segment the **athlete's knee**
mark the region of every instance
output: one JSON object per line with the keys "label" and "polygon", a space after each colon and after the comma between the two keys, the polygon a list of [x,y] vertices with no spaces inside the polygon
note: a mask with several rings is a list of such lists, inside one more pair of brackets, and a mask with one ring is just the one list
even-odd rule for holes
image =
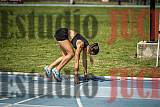
{"label": "athlete's knee", "polygon": [[69,52],[68,55],[69,58],[73,58],[74,56],[74,52]]}
{"label": "athlete's knee", "polygon": [[75,55],[74,52],[72,52],[71,55],[72,59]]}

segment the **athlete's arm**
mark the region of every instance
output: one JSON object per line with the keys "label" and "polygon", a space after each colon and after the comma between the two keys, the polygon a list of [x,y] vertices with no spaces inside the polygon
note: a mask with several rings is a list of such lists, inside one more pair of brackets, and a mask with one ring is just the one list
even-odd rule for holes
{"label": "athlete's arm", "polygon": [[84,75],[87,75],[87,48],[85,48],[83,49],[82,58],[82,63],[84,71]]}
{"label": "athlete's arm", "polygon": [[77,40],[77,44],[76,42],[77,48],[75,52],[75,62],[74,67],[75,75],[78,74],[79,68],[79,66],[80,54],[82,50],[83,46],[83,42],[79,40]]}

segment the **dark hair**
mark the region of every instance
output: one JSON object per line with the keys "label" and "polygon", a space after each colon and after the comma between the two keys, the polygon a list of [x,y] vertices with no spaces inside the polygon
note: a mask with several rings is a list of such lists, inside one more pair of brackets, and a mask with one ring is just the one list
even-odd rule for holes
{"label": "dark hair", "polygon": [[91,55],[97,55],[99,51],[99,48],[98,43],[92,43],[94,44],[90,45],[90,49],[91,53],[90,51]]}

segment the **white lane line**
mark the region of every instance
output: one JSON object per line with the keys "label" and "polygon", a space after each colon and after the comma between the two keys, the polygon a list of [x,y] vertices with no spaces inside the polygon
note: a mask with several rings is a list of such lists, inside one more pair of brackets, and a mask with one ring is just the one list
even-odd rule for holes
{"label": "white lane line", "polygon": [[79,89],[77,93],[76,91],[76,99],[78,106],[79,107],[83,107],[83,106],[80,99],[80,93],[81,85]]}
{"label": "white lane line", "polygon": [[[142,81],[140,80],[146,81],[150,81],[159,80],[160,82],[160,78],[152,78],[138,77],[124,77],[116,76],[115,79],[118,80],[137,80]],[[112,80],[112,76],[101,76],[105,78],[104,79]]]}
{"label": "white lane line", "polygon": [[89,81],[84,84],[83,82],[80,86],[79,89],[76,94],[76,99],[78,106],[79,107],[83,107],[83,105],[80,99],[80,90],[83,88],[81,87],[89,83]]}
{"label": "white lane line", "polygon": [[10,99],[8,98],[0,98],[0,101]]}
{"label": "white lane line", "polygon": [[30,76],[39,76],[39,73],[30,73],[18,72],[1,72],[0,70],[0,74],[3,75],[17,75]]}
{"label": "white lane line", "polygon": [[[64,107],[64,106],[46,106],[46,105],[17,104],[15,106],[25,106],[25,107]],[[8,103],[0,103],[0,105],[5,105],[6,104],[13,106],[12,104],[8,104]],[[65,107],[66,107],[66,106]]]}
{"label": "white lane line", "polygon": [[[18,75],[27,76],[37,76],[40,77],[40,74],[38,73],[30,73],[16,72],[1,72],[0,70],[0,75],[3,74],[1,75],[6,74],[10,76]],[[145,78],[144,76],[143,80],[151,80],[149,81],[154,80],[160,80],[160,78]],[[137,80],[141,77],[126,77],[127,80],[132,80],[130,79]],[[112,78],[112,76],[101,76],[105,78],[103,79],[107,79],[111,80]],[[123,78],[119,76],[114,77],[118,80],[121,80]],[[73,78],[74,76],[75,75],[70,75],[70,78]],[[49,80],[47,78],[44,80]],[[11,4],[6,4],[9,5],[13,5]],[[54,5],[57,6],[57,5],[58,4]],[[111,6],[113,5],[108,5]],[[130,4],[129,7],[131,6]],[[119,6],[122,7],[124,6]],[[1,3],[0,5],[1,7]],[[3,3],[2,5],[4,5]],[[16,3],[15,5],[17,5]],[[32,3],[31,5],[33,5]],[[107,6],[106,4],[105,6]],[[34,77],[36,78],[38,77]]]}
{"label": "white lane line", "polygon": [[5,107],[9,107],[15,105],[29,101],[42,97],[47,96],[45,95],[41,95],[39,96],[38,96],[24,100],[17,102],[16,103],[5,106]]}
{"label": "white lane line", "polygon": [[15,106],[19,106],[32,107],[65,107],[63,106],[52,106],[40,105],[36,105],[24,104],[15,104]]}
{"label": "white lane line", "polygon": [[[42,97],[46,96],[48,95],[41,95],[39,96],[38,96],[24,100],[20,101],[10,105],[10,104],[4,107],[9,107],[13,105],[15,105],[29,101]],[[70,87],[70,85],[68,88],[64,88],[61,90],[59,91],[64,91],[64,90],[69,88],[74,87],[74,85]],[[52,94],[56,94],[54,93],[59,92],[55,90],[55,91],[52,92]]]}
{"label": "white lane line", "polygon": [[76,97],[76,102],[77,100],[78,107],[83,107],[82,103],[81,102],[80,97]]}

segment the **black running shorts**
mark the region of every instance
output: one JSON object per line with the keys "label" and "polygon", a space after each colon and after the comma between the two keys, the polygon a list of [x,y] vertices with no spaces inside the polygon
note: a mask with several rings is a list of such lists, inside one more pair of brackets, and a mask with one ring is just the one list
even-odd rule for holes
{"label": "black running shorts", "polygon": [[68,29],[66,28],[61,28],[57,30],[54,36],[55,37],[57,41],[61,41],[69,39],[68,38]]}

